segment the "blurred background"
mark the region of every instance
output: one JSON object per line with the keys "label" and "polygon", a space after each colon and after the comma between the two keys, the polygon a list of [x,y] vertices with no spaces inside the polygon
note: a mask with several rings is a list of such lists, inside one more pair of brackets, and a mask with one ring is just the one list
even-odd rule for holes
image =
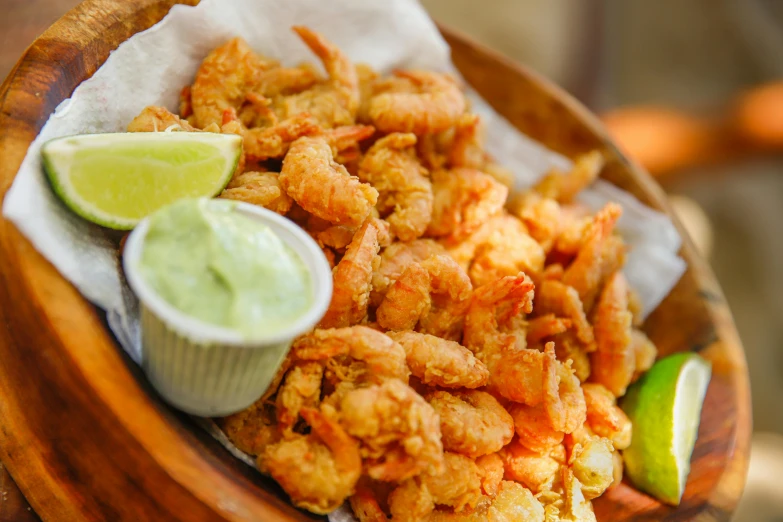
{"label": "blurred background", "polygon": [[[735,517],[736,522],[783,521],[783,378],[783,159],[783,83],[775,83],[783,77],[783,0],[422,0],[435,19],[458,29],[554,80],[602,117],[622,148],[650,171],[668,193],[699,248],[710,261],[731,306],[746,351],[752,385],[755,430],[747,490]],[[0,77],[4,79],[28,44],[78,0],[0,0]]]}

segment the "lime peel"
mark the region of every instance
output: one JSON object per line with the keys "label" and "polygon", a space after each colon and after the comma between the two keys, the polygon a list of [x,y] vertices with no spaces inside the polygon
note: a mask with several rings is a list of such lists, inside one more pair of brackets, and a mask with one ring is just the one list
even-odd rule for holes
{"label": "lime peel", "polygon": [[229,182],[239,161],[242,149],[242,138],[236,135],[209,133],[157,132],[153,133],[114,133],[71,136],[52,140],[43,145],[41,151],[43,166],[54,192],[74,212],[87,220],[109,228],[124,230],[131,229],[143,218],[162,207],[182,198],[211,197],[218,195]]}
{"label": "lime peel", "polygon": [[622,407],[633,423],[633,436],[631,446],[623,452],[626,473],[636,487],[671,505],[679,505],[690,469],[690,460],[698,432],[701,411],[711,375],[711,364],[695,353],[678,353],[660,360],[636,383],[630,387],[622,403]]}

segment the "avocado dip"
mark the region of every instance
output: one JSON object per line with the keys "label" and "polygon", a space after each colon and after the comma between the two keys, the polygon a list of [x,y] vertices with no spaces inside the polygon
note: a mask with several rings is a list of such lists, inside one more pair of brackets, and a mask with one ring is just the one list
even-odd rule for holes
{"label": "avocado dip", "polygon": [[226,200],[185,199],[165,207],[151,216],[148,230],[144,239],[138,267],[141,275],[158,295],[176,309],[190,316],[211,324],[236,330],[248,339],[274,334],[286,328],[307,311],[313,300],[311,275],[298,255],[267,226],[237,211],[234,203]]}

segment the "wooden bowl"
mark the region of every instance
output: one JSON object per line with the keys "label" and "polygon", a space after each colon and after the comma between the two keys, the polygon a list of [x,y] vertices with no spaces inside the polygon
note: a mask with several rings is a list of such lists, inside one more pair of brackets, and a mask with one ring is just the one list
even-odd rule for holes
{"label": "wooden bowl", "polygon": [[[235,520],[275,522],[316,518],[292,508],[275,484],[238,461],[181,415],[164,405],[114,342],[99,312],[56,271],[8,221],[1,221],[0,236],[0,456],[35,510],[44,520],[179,521]],[[644,326],[663,354],[692,349],[712,361],[713,369],[686,493],[680,508],[666,507],[624,484],[594,503],[600,520],[645,520],[728,519],[743,489],[751,427],[748,377],[743,351],[721,291],[710,270],[685,237],[682,254],[690,267],[680,282]],[[131,2],[88,0],[67,14],[32,44],[0,89],[0,195],[8,190],[28,147],[52,111],[82,81],[91,76],[121,42],[161,20],[175,0],[138,0]],[[547,80],[450,30],[442,29],[453,50],[453,59],[468,81],[500,112],[522,131],[569,157],[601,147],[610,159],[604,177],[655,208],[670,212],[661,189],[646,175],[620,155],[592,114]]]}

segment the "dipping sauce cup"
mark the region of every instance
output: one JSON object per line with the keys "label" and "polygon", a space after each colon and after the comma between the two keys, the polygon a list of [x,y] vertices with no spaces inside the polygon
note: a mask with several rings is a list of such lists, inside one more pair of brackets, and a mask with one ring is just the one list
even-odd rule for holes
{"label": "dipping sauce cup", "polygon": [[159,295],[139,269],[151,218],[143,219],[128,237],[123,254],[123,265],[128,283],[140,300],[143,368],[150,382],[165,400],[180,410],[199,416],[223,416],[245,409],[260,397],[269,385],[296,337],[311,330],[321,319],[328,307],[332,293],[332,275],[330,267],[321,249],[307,233],[291,221],[267,209],[246,203],[224,200],[208,200],[210,205],[228,205],[236,213],[265,225],[300,258],[310,277],[312,294],[308,308],[290,324],[269,333],[256,332],[251,335],[235,329],[209,323],[182,312]]}

